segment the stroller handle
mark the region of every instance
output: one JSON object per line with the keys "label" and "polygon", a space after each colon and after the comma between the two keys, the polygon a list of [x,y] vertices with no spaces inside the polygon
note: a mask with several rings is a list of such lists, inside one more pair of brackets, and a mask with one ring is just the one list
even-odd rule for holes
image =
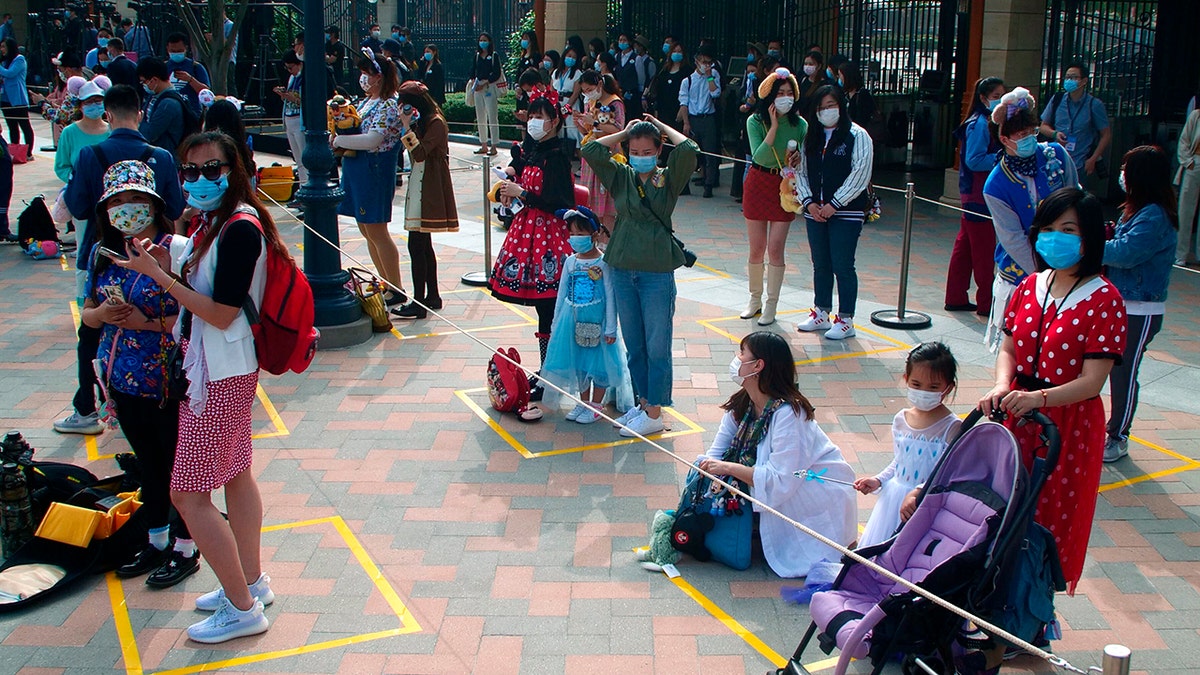
{"label": "stroller handle", "polygon": [[1039,488],[1042,481],[1054,471],[1058,463],[1061,447],[1061,436],[1055,423],[1039,409],[1034,409],[1023,415],[1025,419],[1038,425],[1041,429],[1040,438],[1047,448],[1045,457],[1040,467],[1035,456],[1035,469],[1041,469],[1034,472],[1041,474],[1030,477],[1037,482]]}

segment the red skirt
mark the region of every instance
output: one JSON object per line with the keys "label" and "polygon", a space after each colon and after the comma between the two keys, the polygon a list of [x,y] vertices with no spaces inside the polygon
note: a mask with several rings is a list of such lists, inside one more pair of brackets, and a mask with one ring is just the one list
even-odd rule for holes
{"label": "red skirt", "polygon": [[493,294],[501,300],[518,304],[532,304],[537,301],[556,300],[563,262],[571,252],[565,222],[552,214],[527,206],[515,216],[501,249],[496,258],[489,283]]}
{"label": "red skirt", "polygon": [[747,220],[778,222],[792,222],[795,218],[795,214],[786,211],[781,207],[780,193],[781,175],[762,170],[751,165],[745,177],[743,195],[743,213]]}
{"label": "red skirt", "polygon": [[187,492],[210,492],[225,485],[252,465],[252,428],[251,409],[257,390],[258,370],[251,373],[206,383],[207,401],[202,415],[197,417],[185,400],[179,407],[179,435],[170,485],[172,491]]}

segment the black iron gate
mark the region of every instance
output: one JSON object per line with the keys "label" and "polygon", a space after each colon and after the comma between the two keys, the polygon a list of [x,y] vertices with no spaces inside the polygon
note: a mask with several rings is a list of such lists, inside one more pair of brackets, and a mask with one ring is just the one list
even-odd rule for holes
{"label": "black iron gate", "polygon": [[460,92],[468,77],[468,73],[472,65],[479,34],[485,32],[491,35],[502,63],[508,60],[509,36],[532,6],[532,0],[407,0],[406,20],[419,49],[426,44],[436,44],[445,69],[447,89]]}

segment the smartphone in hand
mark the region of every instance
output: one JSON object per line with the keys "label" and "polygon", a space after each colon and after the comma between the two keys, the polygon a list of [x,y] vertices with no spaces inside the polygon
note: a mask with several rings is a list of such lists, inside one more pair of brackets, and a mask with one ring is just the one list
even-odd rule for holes
{"label": "smartphone in hand", "polygon": [[115,261],[128,262],[129,258],[125,255],[101,245],[98,249],[98,253]]}

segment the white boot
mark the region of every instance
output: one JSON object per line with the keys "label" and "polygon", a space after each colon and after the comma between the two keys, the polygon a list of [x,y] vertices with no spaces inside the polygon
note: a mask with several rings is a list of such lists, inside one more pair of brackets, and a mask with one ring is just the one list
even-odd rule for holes
{"label": "white boot", "polygon": [[748,263],[748,285],[750,293],[750,297],[749,302],[745,311],[738,316],[743,319],[750,319],[761,313],[762,309],[763,281],[764,263]]}
{"label": "white boot", "polygon": [[758,325],[765,326],[773,324],[776,319],[776,312],[786,266],[767,265],[767,278],[766,299],[761,317],[757,321]]}

